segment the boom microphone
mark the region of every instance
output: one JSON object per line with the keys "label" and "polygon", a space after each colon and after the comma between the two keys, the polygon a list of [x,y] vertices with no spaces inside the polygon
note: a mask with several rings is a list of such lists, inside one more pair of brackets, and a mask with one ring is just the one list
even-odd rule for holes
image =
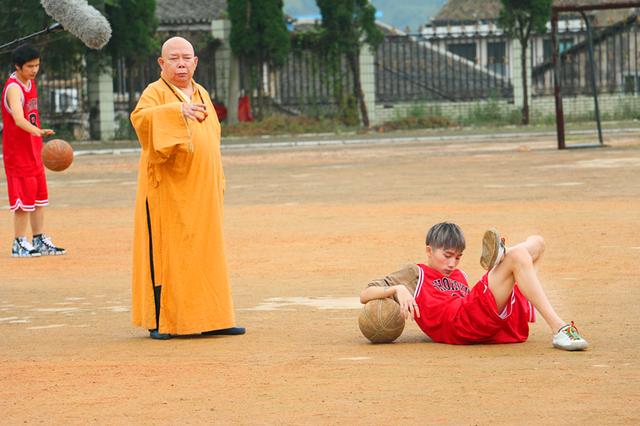
{"label": "boom microphone", "polygon": [[62,25],[63,28],[78,38],[88,47],[94,49],[100,49],[109,41],[112,32],[110,24],[104,16],[96,9],[88,4],[86,0],[40,0],[41,3],[46,13]]}

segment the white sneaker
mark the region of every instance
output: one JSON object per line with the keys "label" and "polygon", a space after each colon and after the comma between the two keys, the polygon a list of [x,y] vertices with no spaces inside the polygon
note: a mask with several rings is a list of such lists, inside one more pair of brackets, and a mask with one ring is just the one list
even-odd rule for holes
{"label": "white sneaker", "polygon": [[39,253],[43,256],[52,255],[64,255],[66,252],[66,250],[62,248],[56,246],[46,234],[40,234],[33,237],[33,248]]}
{"label": "white sneaker", "polygon": [[580,336],[577,329],[573,321],[569,324],[563,326],[553,338],[553,346],[556,348],[570,351],[585,350],[588,346],[588,342]]}
{"label": "white sneaker", "polygon": [[480,264],[484,269],[489,271],[494,267],[501,262],[504,257],[506,250],[503,237],[501,238],[497,230],[492,228],[486,231],[483,237],[482,244],[482,254],[480,260]]}
{"label": "white sneaker", "polygon": [[41,253],[37,251],[27,239],[23,236],[15,238],[12,245],[12,257],[37,257],[41,256]]}

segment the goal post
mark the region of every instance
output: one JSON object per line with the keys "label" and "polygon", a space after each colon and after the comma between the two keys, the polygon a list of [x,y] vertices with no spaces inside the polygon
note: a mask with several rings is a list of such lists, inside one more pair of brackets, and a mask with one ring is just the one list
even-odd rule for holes
{"label": "goal post", "polygon": [[[574,148],[579,147],[597,147],[604,146],[603,141],[600,116],[597,87],[595,79],[595,68],[593,48],[593,37],[589,20],[585,12],[599,10],[633,8],[640,7],[640,1],[614,1],[612,2],[599,2],[598,4],[584,5],[575,5],[565,4],[552,6],[551,17],[551,30],[552,58],[554,82],[554,90],[558,149]],[[565,140],[565,118],[563,109],[562,92],[562,83],[560,65],[560,55],[558,43],[558,22],[559,14],[562,13],[572,12],[579,13],[585,22],[585,26],[587,30],[588,44],[587,48],[590,83],[592,93],[594,100],[594,109],[597,127],[599,143],[587,145],[573,146],[567,146]]]}

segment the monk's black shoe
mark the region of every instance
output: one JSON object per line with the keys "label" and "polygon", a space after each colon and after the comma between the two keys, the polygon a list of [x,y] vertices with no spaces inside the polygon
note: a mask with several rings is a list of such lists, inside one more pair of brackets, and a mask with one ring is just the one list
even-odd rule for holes
{"label": "monk's black shoe", "polygon": [[203,332],[200,334],[205,335],[241,335],[246,333],[246,329],[243,327],[232,327],[230,328],[221,329]]}
{"label": "monk's black shoe", "polygon": [[158,340],[167,340],[172,338],[173,337],[171,334],[165,333],[159,333],[157,329],[152,329],[154,330],[149,330],[150,338]]}

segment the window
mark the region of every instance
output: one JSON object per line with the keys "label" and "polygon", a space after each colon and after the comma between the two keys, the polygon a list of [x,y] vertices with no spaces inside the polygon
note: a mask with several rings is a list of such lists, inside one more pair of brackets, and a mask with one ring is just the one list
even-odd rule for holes
{"label": "window", "polygon": [[476,61],[476,43],[453,43],[447,45],[447,50],[452,53],[475,63]]}
{"label": "window", "polygon": [[504,76],[506,73],[506,42],[489,42],[487,45],[487,69],[493,72]]}
{"label": "window", "polygon": [[[559,53],[562,53],[574,45],[574,38],[563,38],[559,40],[558,39]],[[550,39],[545,39],[543,42],[543,58],[545,61],[551,59],[552,55],[552,44]]]}

